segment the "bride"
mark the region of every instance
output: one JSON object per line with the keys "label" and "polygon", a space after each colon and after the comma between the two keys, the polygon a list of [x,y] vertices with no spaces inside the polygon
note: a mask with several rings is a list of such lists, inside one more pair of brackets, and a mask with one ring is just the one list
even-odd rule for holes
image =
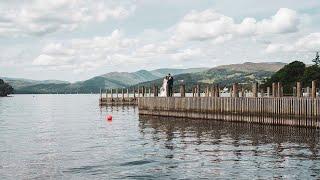
{"label": "bride", "polygon": [[163,80],[163,84],[161,88],[160,89],[160,95],[158,96],[163,97],[167,97],[167,88],[168,76],[166,76]]}

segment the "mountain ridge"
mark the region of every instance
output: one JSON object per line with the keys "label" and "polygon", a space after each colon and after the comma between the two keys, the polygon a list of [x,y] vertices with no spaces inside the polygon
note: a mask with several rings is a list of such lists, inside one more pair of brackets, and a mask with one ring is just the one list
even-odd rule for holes
{"label": "mountain ridge", "polygon": [[[113,88],[123,88],[141,85],[161,84],[163,77],[170,73],[174,76],[176,80],[183,80],[190,85],[195,83],[208,84],[215,82],[219,82],[224,85],[227,85],[231,82],[237,82],[241,83],[253,81],[255,79],[259,81],[263,79],[271,76],[274,72],[283,67],[286,64],[277,62],[259,63],[246,62],[242,64],[236,64],[224,65],[211,68],[193,68],[185,69],[163,68],[149,71],[145,70],[141,70],[133,72],[111,72],[90,78],[90,79],[73,83],[60,81],[58,84],[53,83],[35,84],[28,86],[23,86],[15,89],[17,93],[92,93],[99,93],[100,89]],[[175,81],[176,84],[179,81]]]}

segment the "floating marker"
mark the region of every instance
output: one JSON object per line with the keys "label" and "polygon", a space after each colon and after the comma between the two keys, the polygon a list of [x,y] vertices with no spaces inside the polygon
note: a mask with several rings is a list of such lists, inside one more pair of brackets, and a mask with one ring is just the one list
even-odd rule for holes
{"label": "floating marker", "polygon": [[107,115],[106,118],[108,121],[112,121],[112,116],[111,115]]}

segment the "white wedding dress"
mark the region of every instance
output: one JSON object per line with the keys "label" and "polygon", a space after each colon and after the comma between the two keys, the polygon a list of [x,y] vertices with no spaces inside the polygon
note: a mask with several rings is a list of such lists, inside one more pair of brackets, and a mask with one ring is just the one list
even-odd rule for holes
{"label": "white wedding dress", "polygon": [[163,84],[161,88],[160,89],[160,95],[158,96],[162,97],[166,97],[167,95],[167,81],[169,80],[165,79],[163,80]]}

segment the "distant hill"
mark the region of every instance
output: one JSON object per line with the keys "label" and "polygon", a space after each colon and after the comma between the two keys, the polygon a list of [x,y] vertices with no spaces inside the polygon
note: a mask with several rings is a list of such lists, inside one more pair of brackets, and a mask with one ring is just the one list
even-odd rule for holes
{"label": "distant hill", "polygon": [[16,78],[0,77],[0,79],[4,79],[3,80],[8,83],[16,89],[16,88],[20,88],[24,87],[29,86],[40,84],[59,84],[68,83],[70,82],[58,80],[44,80],[38,81],[40,80],[35,80],[20,78]]}
{"label": "distant hill", "polygon": [[142,70],[130,73],[128,72],[112,72],[91,78],[87,80],[73,83],[62,81],[49,80],[45,81],[37,81],[21,79],[13,79],[7,78],[6,81],[13,85],[16,93],[92,93],[98,93],[100,89],[113,88],[119,88],[136,86],[150,86],[154,84],[161,86],[163,77],[169,73],[173,75],[175,79],[175,85],[178,85],[179,81],[183,80],[186,84],[189,91],[193,85],[198,84],[205,85],[214,83],[218,83],[222,86],[229,86],[233,83],[236,82],[244,84],[262,80],[270,77],[278,70],[282,68],[285,64],[276,62],[274,63],[252,63],[248,62],[241,64],[235,64],[219,66],[210,69],[208,68],[175,69],[160,69],[148,71],[146,70]]}
{"label": "distant hill", "polygon": [[[264,79],[268,78],[285,65],[285,63],[252,63],[246,62],[248,63],[218,66],[205,71],[200,72],[192,73],[181,74],[174,76],[175,80],[174,85],[177,91],[179,82],[183,81],[186,85],[187,90],[190,91],[192,86],[196,84],[205,85],[205,86],[213,83],[217,83],[221,86],[230,86],[235,82],[243,84],[246,84],[254,82],[260,82]],[[136,87],[141,86],[151,87],[154,83],[160,87],[162,85],[163,77],[155,80],[147,82],[140,83],[134,86]]]}
{"label": "distant hill", "polygon": [[32,82],[34,81],[20,79],[20,81],[15,81],[15,89],[16,93],[74,93],[89,93],[93,92],[96,93],[100,91],[100,89],[111,88],[119,88],[131,86],[143,82],[150,81],[161,78],[170,73],[177,75],[188,72],[193,73],[208,70],[208,68],[193,68],[189,69],[159,69],[150,71],[142,70],[130,73],[128,72],[112,72],[98,76],[92,78],[85,81],[75,82],[77,83],[72,83],[61,81],[57,81],[57,83],[54,81],[42,81],[45,83],[39,83],[38,81]]}
{"label": "distant hill", "polygon": [[212,70],[221,69],[232,71],[251,72],[266,71],[271,72],[275,72],[279,70],[284,66],[287,64],[285,63],[278,62],[264,63],[258,63],[246,62],[242,64],[237,64],[223,65],[212,68]]}

